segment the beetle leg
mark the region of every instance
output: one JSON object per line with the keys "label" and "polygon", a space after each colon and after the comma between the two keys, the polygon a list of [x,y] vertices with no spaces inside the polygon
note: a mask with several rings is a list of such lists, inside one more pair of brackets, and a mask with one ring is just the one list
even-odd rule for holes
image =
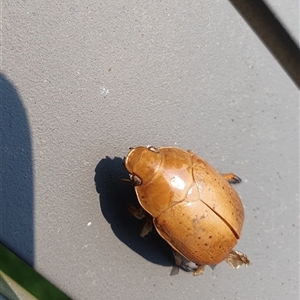
{"label": "beetle leg", "polygon": [[133,183],[130,179],[126,178],[122,178],[121,181],[126,184],[133,185]]}
{"label": "beetle leg", "polygon": [[152,217],[148,216],[146,223],[145,223],[143,228],[141,232],[140,231],[140,236],[143,237],[144,237],[149,233],[152,231],[153,227],[153,221]]}
{"label": "beetle leg", "polygon": [[130,178],[133,182],[135,187],[136,186],[137,186],[142,184],[142,179],[136,175],[131,175]]}
{"label": "beetle leg", "polygon": [[202,275],[204,273],[205,265],[199,265],[197,269],[194,271],[193,275],[195,276]]}
{"label": "beetle leg", "polygon": [[142,184],[142,182],[141,178],[136,175],[129,174],[129,179],[121,179],[122,182],[128,184],[135,185],[133,186],[138,186]]}
{"label": "beetle leg", "polygon": [[177,275],[179,272],[179,266],[178,266],[175,264],[174,264],[171,270],[170,275],[170,276]]}
{"label": "beetle leg", "polygon": [[140,219],[140,220],[146,217],[146,212],[140,207],[141,208],[137,208],[133,205],[128,205],[127,210],[128,208],[128,210],[132,215],[138,219]]}
{"label": "beetle leg", "polygon": [[245,264],[245,266],[247,266],[251,263],[250,262],[246,255],[238,251],[234,250],[232,250],[229,254],[225,260],[232,268],[237,269],[243,264]]}
{"label": "beetle leg", "polygon": [[229,183],[234,184],[240,183],[242,181],[241,178],[240,178],[236,175],[232,173],[225,173],[221,174],[223,178],[227,180]]}
{"label": "beetle leg", "polygon": [[153,227],[153,219],[144,209],[140,207],[138,208],[133,205],[128,205],[127,209],[133,216],[140,220],[146,218],[147,218],[147,220],[142,229],[140,235],[141,237],[145,237],[146,235],[152,231]]}
{"label": "beetle leg", "polygon": [[[173,253],[175,261],[175,265],[172,269],[170,275],[174,275],[178,274],[179,270],[179,268],[183,269],[185,271],[190,272],[194,272],[194,275],[199,275],[200,273],[199,274],[195,274],[199,268],[200,267],[196,265],[188,260],[180,254],[180,253],[173,249]],[[204,265],[203,268],[204,270]]]}

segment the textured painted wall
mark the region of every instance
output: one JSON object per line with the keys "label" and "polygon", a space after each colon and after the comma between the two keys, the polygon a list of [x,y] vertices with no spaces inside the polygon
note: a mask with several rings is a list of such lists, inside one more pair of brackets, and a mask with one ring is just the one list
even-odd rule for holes
{"label": "textured painted wall", "polygon": [[[75,299],[296,299],[298,294],[298,244],[299,172],[298,89],[228,1],[177,1],[169,3],[152,1],[145,4],[140,1],[3,1],[3,52],[2,71],[4,82],[11,89],[4,89],[2,104],[4,116],[1,128],[8,138],[20,138],[12,132],[29,132],[26,139],[15,144],[25,157],[21,163],[32,171],[23,200],[20,196],[24,182],[13,175],[21,171],[4,164],[8,187],[17,182],[20,188],[8,190],[2,202],[4,229],[1,233],[1,240],[24,259],[32,263],[38,271]],[[234,172],[243,179],[243,183],[236,187],[243,201],[246,217],[241,239],[236,248],[250,256],[251,266],[234,271],[223,263],[213,269],[207,268],[204,275],[196,278],[182,271],[176,276],[169,276],[173,259],[167,246],[154,234],[144,239],[139,237],[140,223],[127,214],[126,204],[135,200],[132,188],[121,184],[119,179],[126,176],[120,157],[127,153],[128,147],[148,144],[177,146],[192,150],[202,156],[222,172]],[[24,120],[19,120],[14,112],[18,109]],[[21,239],[25,233],[28,237],[27,243]],[[16,125],[14,130],[8,119]],[[12,96],[17,104],[12,104]]]}

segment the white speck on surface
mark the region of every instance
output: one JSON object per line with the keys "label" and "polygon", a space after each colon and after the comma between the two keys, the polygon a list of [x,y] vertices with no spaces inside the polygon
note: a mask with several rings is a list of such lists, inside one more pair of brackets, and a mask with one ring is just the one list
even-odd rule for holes
{"label": "white speck on surface", "polygon": [[89,165],[90,164],[88,160],[87,162],[85,159],[84,164],[85,165]]}
{"label": "white speck on surface", "polygon": [[101,95],[105,96],[104,97],[104,98],[109,94],[109,90],[107,89],[103,86],[101,88]]}
{"label": "white speck on surface", "polygon": [[89,222],[88,221],[87,226],[89,226],[93,223]]}

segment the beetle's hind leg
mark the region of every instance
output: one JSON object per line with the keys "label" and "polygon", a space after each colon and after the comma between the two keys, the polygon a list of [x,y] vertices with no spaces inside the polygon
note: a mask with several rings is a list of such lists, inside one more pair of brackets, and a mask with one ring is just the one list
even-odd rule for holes
{"label": "beetle's hind leg", "polygon": [[246,266],[247,266],[251,263],[250,262],[247,256],[244,254],[238,251],[234,250],[232,250],[228,255],[226,259],[225,260],[232,268],[237,269],[243,264]]}
{"label": "beetle's hind leg", "polygon": [[147,219],[140,233],[141,238],[142,237],[146,237],[145,236],[152,231],[153,227],[153,223],[152,218],[144,209],[140,207],[138,208],[132,205],[129,205],[127,208],[130,213],[135,217],[140,220],[145,218]]}
{"label": "beetle's hind leg", "polygon": [[197,265],[192,262],[188,260],[175,250],[173,248],[173,253],[175,261],[175,264],[172,269],[170,275],[174,275],[178,274],[180,268],[185,271],[189,272],[193,272],[193,274],[194,276],[203,274],[205,266],[206,265]]}
{"label": "beetle's hind leg", "polygon": [[240,178],[236,175],[232,173],[225,173],[221,174],[223,178],[229,182],[229,183],[234,184],[240,183],[242,181],[241,178]]}
{"label": "beetle's hind leg", "polygon": [[204,273],[205,265],[199,265],[195,271],[194,271],[193,275],[195,276],[202,275]]}

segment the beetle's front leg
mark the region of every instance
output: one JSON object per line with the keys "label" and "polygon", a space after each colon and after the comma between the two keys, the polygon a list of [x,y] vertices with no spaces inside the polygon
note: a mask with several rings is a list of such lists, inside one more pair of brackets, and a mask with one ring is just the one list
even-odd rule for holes
{"label": "beetle's front leg", "polygon": [[121,180],[123,183],[128,184],[135,186],[138,186],[142,184],[142,182],[141,178],[136,175],[130,174],[129,175],[129,179],[125,178],[126,179],[122,178]]}

